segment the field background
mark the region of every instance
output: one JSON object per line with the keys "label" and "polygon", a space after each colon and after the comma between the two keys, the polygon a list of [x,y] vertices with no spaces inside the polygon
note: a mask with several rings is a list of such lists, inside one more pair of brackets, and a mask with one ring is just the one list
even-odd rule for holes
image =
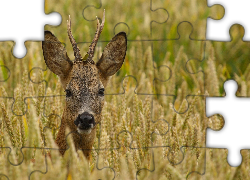
{"label": "field background", "polygon": [[[242,150],[243,162],[240,167],[230,167],[227,163],[227,149],[205,149],[206,130],[207,126],[217,131],[223,127],[224,121],[221,116],[206,117],[204,96],[224,96],[223,84],[225,80],[233,78],[237,81],[239,87],[237,96],[250,96],[250,86],[249,43],[240,41],[244,34],[244,29],[240,26],[233,26],[230,31],[233,41],[220,43],[207,41],[198,43],[189,40],[189,35],[192,27],[187,23],[182,24],[179,33],[184,35],[180,41],[167,41],[168,48],[162,41],[133,41],[133,40],[162,39],[166,40],[178,36],[177,30],[178,24],[184,17],[189,17],[194,23],[196,28],[191,37],[202,37],[205,33],[206,17],[211,16],[218,18],[222,17],[224,11],[218,7],[211,9],[204,9],[206,2],[192,0],[188,3],[183,0],[173,1],[158,1],[153,3],[152,8],[165,7],[173,19],[162,25],[152,23],[152,35],[150,29],[150,22],[158,17],[161,22],[165,20],[163,16],[150,12],[150,2],[141,0],[133,1],[111,1],[102,1],[102,7],[96,11],[93,7],[85,11],[85,17],[89,18],[97,16],[101,18],[104,7],[106,11],[106,22],[97,47],[94,59],[96,61],[100,57],[102,50],[110,39],[117,33],[122,30],[128,33],[128,48],[125,62],[119,72],[111,78],[109,85],[105,91],[117,95],[106,95],[102,125],[99,127],[90,162],[86,161],[81,151],[75,152],[70,133],[67,137],[69,145],[64,157],[60,156],[55,141],[63,111],[65,94],[60,84],[59,78],[47,69],[42,54],[41,42],[26,42],[27,54],[23,59],[17,59],[12,56],[12,50],[13,42],[0,42],[0,63],[1,67],[0,81],[0,179],[34,179],[113,179],[115,174],[115,179],[243,179],[248,179],[250,171],[249,161],[250,155],[249,150]],[[71,0],[59,1],[45,0],[45,12],[49,13],[53,11],[59,12],[62,17],[62,24],[57,27],[45,26],[45,30],[50,30],[64,43],[70,58],[74,60],[72,48],[68,39],[66,21],[71,14],[72,22],[72,32],[81,49],[82,56],[86,53],[96,29],[96,21],[88,21],[83,18],[83,9],[89,4],[99,7],[99,1],[75,1]],[[203,62],[191,61],[186,70],[184,66],[191,54]],[[173,76],[165,69],[152,68],[164,65],[174,72]],[[171,80],[164,82],[157,81],[155,78],[167,79],[171,77]],[[124,23],[114,28],[120,21],[130,25],[130,30]],[[148,95],[144,92],[150,92],[163,95]],[[196,71],[201,73],[190,75],[187,71],[192,72]],[[206,174],[201,176],[192,171]],[[206,44],[203,50],[201,43]],[[190,94],[199,96],[189,96],[185,99]],[[176,111],[183,112],[179,115]],[[140,92],[145,94],[135,94]]]}

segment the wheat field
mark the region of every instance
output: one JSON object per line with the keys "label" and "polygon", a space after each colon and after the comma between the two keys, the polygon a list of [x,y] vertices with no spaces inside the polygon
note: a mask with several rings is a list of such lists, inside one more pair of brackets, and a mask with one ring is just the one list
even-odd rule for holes
{"label": "wheat field", "polygon": [[[107,43],[112,37],[114,24],[119,23],[109,10],[109,3],[119,12],[127,12],[119,16],[121,20],[132,26],[128,35],[128,48],[124,64],[117,74],[110,79],[109,85],[105,91],[105,103],[102,113],[102,123],[97,128],[97,134],[89,163],[85,158],[81,150],[75,152],[71,132],[67,131],[68,149],[63,157],[59,153],[55,140],[58,132],[65,103],[65,93],[60,83],[59,78],[47,69],[43,58],[41,42],[26,42],[27,54],[23,59],[17,59],[11,55],[13,42],[1,42],[0,55],[0,165],[0,179],[130,179],[174,179],[248,179],[250,171],[250,150],[242,150],[243,162],[239,167],[232,167],[227,164],[227,149],[206,149],[206,128],[220,130],[224,124],[223,116],[215,115],[208,118],[205,111],[205,96],[224,96],[223,83],[228,79],[235,79],[239,86],[237,96],[250,96],[250,72],[248,43],[240,41],[245,32],[241,26],[235,26],[229,31],[234,39],[232,43],[220,43],[208,41],[198,42],[189,40],[189,35],[180,30],[185,36],[179,41],[139,41],[151,38],[150,29],[145,24],[150,22],[153,17],[148,10],[150,3],[142,0],[134,1],[129,9],[129,2],[112,1],[102,1],[102,7],[97,11],[86,11],[85,17],[90,18],[93,14],[101,17],[103,8],[106,8],[106,23],[94,56],[95,62],[100,57],[103,49]],[[59,12],[63,18],[62,23],[59,27],[45,26],[46,30],[53,32],[65,45],[70,58],[74,60],[72,48],[67,36],[66,23],[69,13],[72,19],[72,31],[74,36],[79,44],[82,54],[86,53],[95,31],[97,21],[87,21],[82,17],[84,6],[91,4],[98,7],[98,2],[93,1],[59,1],[45,0],[45,12],[49,13],[53,11]],[[179,12],[174,21],[170,19],[168,24],[177,26],[182,17],[188,15],[190,7],[197,10],[193,20],[197,21],[196,30],[192,36],[200,36],[205,31],[204,26],[207,16],[211,14],[215,17],[221,17],[221,9],[203,11],[203,5],[200,1],[192,0],[189,4],[181,0],[176,4],[170,4],[166,1],[160,1],[153,4],[153,8],[164,6],[169,8],[169,15]],[[176,29],[167,30],[163,28],[158,31],[157,37],[168,38],[178,35]],[[185,64],[193,55],[203,62],[191,60],[185,69]],[[185,22],[182,29],[190,30],[191,26]],[[136,7],[140,7],[145,10],[144,14],[139,13]],[[114,32],[122,31],[125,26],[119,26]],[[155,69],[163,64],[165,68]],[[167,80],[162,82],[154,78]],[[178,6],[183,8],[180,13]],[[186,71],[199,73],[191,74]]]}

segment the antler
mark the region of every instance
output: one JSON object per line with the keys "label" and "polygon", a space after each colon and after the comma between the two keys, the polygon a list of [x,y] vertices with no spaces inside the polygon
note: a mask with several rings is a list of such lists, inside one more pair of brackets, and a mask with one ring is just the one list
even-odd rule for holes
{"label": "antler", "polygon": [[104,26],[105,18],[105,9],[104,9],[102,21],[101,26],[97,17],[97,30],[96,30],[94,39],[92,41],[90,47],[89,45],[88,56],[87,61],[93,64],[94,64],[94,61],[92,59],[94,55],[95,48],[97,44],[99,38]]}
{"label": "antler", "polygon": [[71,19],[69,14],[69,20],[67,20],[67,32],[71,43],[73,48],[75,59],[76,57],[76,61],[81,61],[82,59],[80,52],[80,51],[74,38],[71,31]]}

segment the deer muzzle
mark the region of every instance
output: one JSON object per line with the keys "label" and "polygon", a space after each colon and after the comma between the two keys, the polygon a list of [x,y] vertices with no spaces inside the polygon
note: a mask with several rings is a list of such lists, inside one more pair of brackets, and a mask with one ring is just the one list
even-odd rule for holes
{"label": "deer muzzle", "polygon": [[95,123],[94,116],[88,113],[89,112],[85,112],[83,113],[78,115],[78,116],[74,122],[74,123],[77,127],[77,131],[81,134],[89,134],[94,126],[95,126]]}

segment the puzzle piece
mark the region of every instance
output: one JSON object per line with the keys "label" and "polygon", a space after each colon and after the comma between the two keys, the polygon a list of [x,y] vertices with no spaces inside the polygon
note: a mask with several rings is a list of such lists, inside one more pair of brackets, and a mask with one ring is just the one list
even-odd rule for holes
{"label": "puzzle piece", "polygon": [[224,10],[223,6],[219,5],[215,5],[211,7],[206,6],[208,5],[206,0],[196,1],[175,0],[176,1],[166,1],[156,2],[154,1],[152,6],[155,7],[155,6],[165,8],[168,13],[168,18],[166,22],[160,23],[155,23],[152,25],[151,34],[152,39],[157,40],[161,40],[161,41],[165,40],[176,39],[178,38],[178,27],[180,23],[184,22],[188,22],[192,25],[193,29],[190,35],[190,39],[202,40],[206,40],[207,17],[208,18],[210,17],[219,21],[224,15]]}
{"label": "puzzle piece", "polygon": [[[206,133],[206,128],[209,127],[215,130],[221,129],[223,125],[223,121],[220,117],[206,118],[205,115],[205,96],[190,96],[185,100],[181,101],[170,96],[164,95],[158,95],[153,102],[153,107],[152,111],[154,119],[163,119],[168,122],[169,126],[168,128],[168,132],[160,136],[163,140],[163,144],[160,146],[166,146],[177,151],[179,151],[181,147],[197,147],[202,148],[206,147],[205,141]],[[176,112],[174,105],[174,101],[176,105],[180,104]],[[154,138],[157,136],[154,133]],[[159,144],[156,145],[159,146]]]}
{"label": "puzzle piece", "polygon": [[201,176],[196,174],[191,174],[189,179],[211,179],[218,180],[223,179],[227,177],[231,179],[248,179],[249,177],[248,171],[249,155],[249,150],[241,150],[241,155],[242,153],[243,160],[240,166],[236,167],[233,167],[228,164],[227,159],[228,154],[228,150],[224,149],[220,149],[206,148],[206,170],[205,174]]}
{"label": "puzzle piece", "polygon": [[[152,42],[153,46],[153,55],[154,61],[158,63],[158,67],[169,67],[171,70],[171,77],[163,82],[159,77],[154,81],[154,85],[156,89],[157,94],[166,94],[178,97],[176,96],[181,96],[177,93],[181,87],[185,91],[182,91],[182,98],[184,98],[188,95],[197,95],[196,91],[204,95],[205,91],[205,78],[204,71],[201,65],[205,59],[205,49],[206,45],[205,41],[189,39],[192,31],[192,26],[188,22],[184,22],[178,25],[178,30],[179,38],[175,40],[160,41]],[[185,86],[183,83],[185,80],[187,83]],[[163,76],[164,74],[160,74]]]}
{"label": "puzzle piece", "polygon": [[[151,134],[155,131],[156,127],[162,129],[158,129],[158,134],[166,134],[168,129],[168,121],[160,119],[159,117],[163,111],[157,113],[156,118],[157,116],[160,120],[154,118],[151,113],[153,100],[154,96],[144,95],[139,95],[134,92],[135,83],[133,76],[127,76],[123,81],[123,87],[122,87],[124,91],[123,95],[106,95],[106,99],[109,103],[105,103],[104,108],[102,112],[103,119],[100,132],[106,134],[109,138],[109,144],[103,143],[110,148],[118,148],[119,144],[117,141],[118,132],[125,130],[131,133],[136,139],[136,143],[140,143],[141,147],[132,147],[135,148],[144,148],[153,147],[150,141],[151,137]],[[101,143],[103,141],[101,136],[97,134],[100,138]],[[135,137],[135,132],[138,132],[137,136]],[[100,148],[95,147],[96,150]]]}
{"label": "puzzle piece", "polygon": [[211,41],[207,41],[206,52],[206,60],[203,65],[203,69],[205,69],[205,74],[207,74],[206,84],[206,88],[208,92],[209,96],[223,96],[224,92],[223,84],[226,80],[231,79],[236,80],[239,86],[239,91],[237,92],[237,96],[249,96],[249,93],[245,90],[248,85],[248,75],[249,63],[248,59],[250,54],[248,50],[250,45],[249,41],[242,41],[243,36],[245,31],[241,25],[235,25],[230,28],[231,41],[229,42]]}
{"label": "puzzle piece", "polygon": [[[205,174],[206,160],[206,148],[184,147],[181,148],[182,151],[180,157],[175,153],[171,153],[172,151],[170,150],[168,151],[163,148],[154,148],[154,156],[155,170],[151,173],[144,172],[140,177],[147,177],[147,179],[191,179],[189,178],[193,176],[193,174],[198,174],[203,175]],[[170,157],[174,159],[181,158],[180,162],[176,164],[169,161],[168,160],[169,156]],[[168,153],[168,157],[167,159],[166,153]]]}
{"label": "puzzle piece", "polygon": [[[47,157],[48,172],[42,177],[45,178],[49,178],[53,177],[61,179],[70,179],[68,178],[76,179],[80,179],[81,177],[99,179],[105,177],[109,179],[113,179],[114,177],[115,172],[111,168],[99,169],[96,162],[97,156],[92,153],[93,155],[89,162],[87,160],[83,153],[84,150],[80,150],[76,151],[75,146],[73,140],[74,136],[72,135],[77,132],[72,132],[71,133],[69,129],[66,129],[66,131],[67,147],[64,156],[61,156],[58,150],[59,149],[54,140],[53,135],[50,130],[45,131],[45,135],[47,140],[46,151],[47,149],[48,159]],[[76,174],[74,171],[77,169],[77,170]],[[94,148],[92,152],[95,152]],[[55,166],[56,164],[60,166]]]}
{"label": "puzzle piece", "polygon": [[[35,98],[36,104],[42,112],[44,108],[42,103],[44,99],[46,94],[52,97],[56,95],[61,96],[60,94],[64,94],[63,89],[60,84],[60,80],[50,72],[45,70],[46,65],[43,59],[42,51],[38,51],[41,47],[41,42],[25,42],[27,49],[28,47],[28,52],[26,56],[21,59],[17,59],[10,55],[9,58],[2,53],[0,57],[2,64],[2,69],[1,73],[0,73],[5,81],[1,82],[0,96],[4,98],[8,98],[13,100],[12,103],[7,107],[12,109],[12,114],[18,116],[22,116],[26,114],[28,110],[28,101],[29,101]],[[11,47],[10,43],[4,42],[2,47]],[[37,60],[34,62],[30,60],[35,58]],[[20,69],[16,68],[17,63],[20,67]],[[15,73],[11,75],[10,71]],[[39,67],[40,63],[42,66]],[[8,67],[7,69],[3,67]],[[49,91],[47,94],[47,89]]]}
{"label": "puzzle piece", "polygon": [[[95,26],[96,16],[101,15],[104,8],[107,13],[107,17],[112,16],[112,21],[108,22],[112,25],[107,28],[105,28],[103,33],[106,36],[100,37],[100,41],[106,41],[119,32],[122,31],[126,32],[129,40],[136,40],[137,35],[140,35],[142,40],[152,40],[151,36],[152,22],[157,23],[162,23],[167,21],[168,17],[168,13],[166,9],[160,7],[154,8],[152,6],[152,0],[146,2],[138,1],[126,1],[125,5],[123,1],[117,3],[117,7],[108,1],[104,0],[101,0],[99,7],[91,6],[86,6],[83,10],[82,14],[84,19],[88,20],[88,24],[94,22]],[[139,30],[137,22],[144,20],[143,27],[143,33],[138,31]],[[130,13],[126,13],[128,6],[134,8],[130,8]],[[91,0],[90,3],[86,3],[91,5]],[[98,16],[99,19],[102,16]]]}
{"label": "puzzle piece", "polygon": [[[166,133],[162,136],[163,140],[163,146],[176,147],[178,150],[178,147],[186,146],[191,147],[191,146],[198,147],[205,147],[205,131],[207,127],[212,127],[210,128],[217,129],[221,127],[212,126],[211,120],[205,117],[205,96],[191,96],[187,97],[187,100],[180,101],[168,96],[164,95],[159,95],[153,100],[152,107],[153,119],[163,119],[168,122],[169,126],[168,127],[168,133]],[[178,110],[177,112],[173,103],[180,104]],[[214,119],[213,122],[218,124],[221,123],[219,119]],[[159,127],[161,132],[163,127]],[[176,141],[180,138],[183,140]],[[200,115],[197,114],[200,113]]]}
{"label": "puzzle piece", "polygon": [[[120,132],[117,136],[116,141],[117,139],[118,147],[116,148],[111,148],[108,146],[108,142],[100,142],[99,140],[99,148],[95,150],[97,154],[97,163],[96,165],[97,169],[101,170],[105,168],[112,168],[115,173],[116,171],[114,179],[115,178],[119,178],[121,174],[116,172],[119,172],[120,167],[116,164],[120,164],[122,160],[122,158],[125,158],[127,162],[129,162],[132,173],[129,175],[131,179],[134,179],[144,171],[148,171],[150,172],[154,171],[154,153],[152,149],[148,148],[131,148],[132,141],[133,139],[132,134],[128,131],[125,130]],[[108,138],[107,133],[105,132],[100,135],[105,136],[102,138]]]}
{"label": "puzzle piece", "polygon": [[[1,160],[6,166],[5,168],[1,168],[0,174],[10,177],[14,179],[18,177],[22,173],[19,171],[25,171],[28,178],[35,172],[45,173],[46,166],[45,159],[44,150],[39,148],[42,147],[42,140],[38,123],[31,121],[26,122],[29,118],[17,116],[13,118],[9,116],[8,111],[5,107],[3,103],[3,99],[1,99],[1,115],[2,113],[1,122],[1,127],[4,131],[1,131]],[[25,135],[28,132],[34,136],[27,139]],[[45,165],[41,169],[41,164]],[[33,128],[28,128],[28,126],[31,127]]]}
{"label": "puzzle piece", "polygon": [[26,52],[25,45],[24,47],[24,42],[28,40],[44,40],[43,33],[43,28],[44,24],[58,25],[59,19],[60,17],[58,13],[53,13],[49,15],[45,15],[43,12],[44,2],[43,0],[35,1],[30,0],[26,0],[20,1],[11,0],[3,3],[5,5],[1,5],[0,14],[1,17],[9,17],[7,18],[2,18],[3,29],[1,27],[1,34],[0,38],[2,42],[3,41],[15,40],[15,44],[13,52],[16,57],[21,58],[25,56]]}
{"label": "puzzle piece", "polygon": [[[228,33],[230,28],[232,25],[237,23],[243,25],[246,30],[246,33],[243,39],[245,41],[249,41],[250,39],[250,31],[249,33],[250,26],[247,20],[248,19],[242,18],[249,16],[248,5],[249,5],[248,1],[243,0],[239,1],[229,0],[208,0],[208,5],[210,6],[216,4],[220,4],[224,6],[226,10],[226,12],[223,18],[218,21],[212,20],[208,18],[208,28],[207,39],[214,40],[225,41],[229,41],[230,39],[229,33]],[[218,29],[220,29],[220,33],[218,33]]]}
{"label": "puzzle piece", "polygon": [[[207,138],[206,145],[207,147],[228,148],[229,152],[228,161],[231,166],[239,166],[241,162],[242,158],[239,154],[240,149],[250,149],[250,145],[248,144],[247,140],[241,140],[245,138],[243,137],[248,137],[249,133],[248,128],[248,122],[246,119],[242,119],[238,118],[236,112],[243,114],[248,112],[248,108],[250,103],[247,99],[240,99],[234,97],[237,90],[237,83],[232,80],[225,82],[224,87],[226,90],[226,99],[208,97],[206,100],[207,109],[206,107],[206,116],[210,116],[216,113],[221,113],[225,118],[226,122],[224,127],[221,131],[217,132],[213,132],[209,130],[207,131],[207,135],[210,138]],[[241,129],[236,134],[231,132]],[[247,113],[246,115],[241,117],[247,117]]]}
{"label": "puzzle piece", "polygon": [[[0,148],[1,154],[0,158],[1,160],[2,167],[1,168],[0,174],[0,178],[6,177],[8,179],[18,179],[22,176],[27,179],[32,179],[35,177],[43,175],[46,171],[46,163],[44,151],[43,149],[25,148],[21,149],[21,151],[17,151],[13,152],[12,153],[13,149],[8,147],[9,148]],[[21,160],[21,162],[17,161]]]}

